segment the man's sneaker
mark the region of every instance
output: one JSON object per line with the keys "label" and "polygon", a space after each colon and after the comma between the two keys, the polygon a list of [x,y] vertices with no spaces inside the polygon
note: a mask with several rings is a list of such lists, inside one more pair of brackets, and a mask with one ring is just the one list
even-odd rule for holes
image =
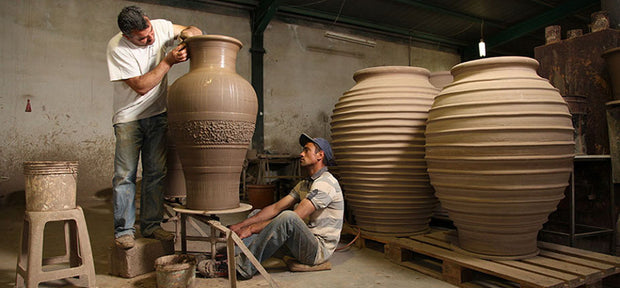
{"label": "man's sneaker", "polygon": [[222,277],[227,278],[228,276],[228,261],[226,260],[219,261],[211,259],[206,259],[208,260],[203,260],[198,263],[197,268],[201,275],[205,277],[212,278]]}
{"label": "man's sneaker", "polygon": [[123,249],[129,249],[135,246],[135,241],[134,236],[130,234],[125,234],[127,235],[123,235],[117,238],[115,238],[115,242],[114,240],[116,246]]}
{"label": "man's sneaker", "polygon": [[153,231],[153,233],[149,236],[146,237],[148,238],[152,238],[163,241],[170,241],[174,240],[175,235],[172,233],[167,231],[162,228],[157,228],[157,229]]}

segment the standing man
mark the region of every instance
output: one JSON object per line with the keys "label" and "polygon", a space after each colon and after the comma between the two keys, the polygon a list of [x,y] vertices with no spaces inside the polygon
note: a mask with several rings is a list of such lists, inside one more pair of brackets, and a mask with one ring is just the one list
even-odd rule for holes
{"label": "standing man", "polygon": [[163,192],[166,173],[167,91],[167,73],[174,64],[186,61],[188,57],[185,44],[180,44],[166,54],[167,49],[174,45],[174,40],[203,34],[201,30],[193,26],[185,26],[174,24],[167,20],[159,19],[150,20],[141,8],[134,6],[127,6],[119,14],[117,20],[121,31],[109,41],[107,49],[107,59],[110,79],[114,86],[114,112],[113,121],[116,140],[113,185],[114,223],[115,244],[119,247],[128,249],[134,246],[136,177],[138,161],[141,155],[143,172],[140,205],[140,231],[143,236],[163,240],[172,240],[175,235],[162,229],[160,224],[163,219]]}
{"label": "standing man", "polygon": [[[334,158],[329,142],[322,138],[312,138],[303,133],[299,138],[299,142],[303,148],[301,155],[300,164],[308,172],[309,178],[300,181],[289,194],[277,202],[266,207],[259,212],[243,221],[230,227],[243,241],[260,263],[271,256],[282,247],[284,252],[296,258],[301,264],[316,265],[326,262],[334,252],[338,244],[343,223],[344,203],[342,191],[337,180],[328,170],[327,165],[334,165]],[[236,270],[240,277],[248,280],[258,271],[244,254],[238,254]],[[292,211],[284,211],[298,203],[297,207]],[[302,219],[308,219],[307,223]]]}

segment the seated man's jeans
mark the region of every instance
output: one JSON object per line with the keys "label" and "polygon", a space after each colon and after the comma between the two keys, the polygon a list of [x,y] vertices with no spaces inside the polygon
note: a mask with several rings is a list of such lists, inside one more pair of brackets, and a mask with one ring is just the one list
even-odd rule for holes
{"label": "seated man's jeans", "polygon": [[[277,216],[259,233],[243,239],[244,243],[260,263],[273,255],[282,248],[287,248],[293,256],[301,263],[313,265],[319,246],[318,240],[299,216],[294,212],[286,209]],[[236,257],[237,263],[237,271],[240,278],[245,279],[251,278],[258,271],[245,254],[241,253]]]}

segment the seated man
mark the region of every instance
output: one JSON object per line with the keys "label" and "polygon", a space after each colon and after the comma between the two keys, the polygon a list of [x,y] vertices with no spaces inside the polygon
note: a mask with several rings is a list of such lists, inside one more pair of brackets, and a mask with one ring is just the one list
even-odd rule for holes
{"label": "seated man", "polygon": [[[334,165],[334,158],[329,142],[322,138],[312,138],[303,133],[298,140],[303,148],[301,155],[300,163],[307,171],[310,177],[302,180],[295,186],[289,194],[277,202],[268,206],[241,222],[229,227],[240,237],[259,262],[266,260],[281,248],[287,248],[282,251],[296,258],[301,264],[316,265],[326,262],[334,252],[338,243],[343,223],[344,201],[342,191],[338,182],[328,170],[327,165]],[[251,278],[257,271],[248,258],[242,252],[237,258],[237,272],[240,278],[247,279]],[[297,207],[292,211],[284,211],[292,207],[298,203]],[[307,223],[302,219],[308,219]]]}

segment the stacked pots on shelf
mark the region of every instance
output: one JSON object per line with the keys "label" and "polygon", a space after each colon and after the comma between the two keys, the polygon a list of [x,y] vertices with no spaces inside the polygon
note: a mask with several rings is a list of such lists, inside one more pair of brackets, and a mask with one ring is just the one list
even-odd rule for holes
{"label": "stacked pots on shelf", "polygon": [[448,212],[458,230],[458,247],[467,252],[486,258],[516,259],[537,255],[537,235],[543,224],[562,198],[570,176],[574,154],[573,126],[567,105],[557,90],[545,79],[535,74],[539,63],[534,59],[523,57],[497,57],[461,63],[451,69],[455,81],[444,88],[436,98],[430,110],[426,130],[426,158],[431,182],[442,205]]}
{"label": "stacked pots on shelf", "polygon": [[334,109],[331,123],[332,145],[337,163],[338,172],[345,197],[359,227],[364,233],[389,236],[403,236],[426,232],[433,208],[438,204],[429,181],[424,158],[424,134],[428,111],[439,90],[430,84],[428,70],[422,68],[401,66],[386,66],[363,69],[354,74],[355,85],[340,98]]}

